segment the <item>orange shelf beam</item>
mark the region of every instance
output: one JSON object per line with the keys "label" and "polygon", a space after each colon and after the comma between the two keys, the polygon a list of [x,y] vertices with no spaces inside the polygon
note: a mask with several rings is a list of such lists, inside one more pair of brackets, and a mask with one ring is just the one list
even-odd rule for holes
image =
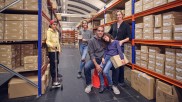
{"label": "orange shelf beam", "polygon": [[130,62],[127,64],[125,65],[132,67],[132,63]]}
{"label": "orange shelf beam", "polygon": [[178,40],[180,41],[174,40],[144,40],[140,39],[142,40],[136,39],[134,41],[135,44],[141,44],[154,45],[159,45],[168,46],[172,46],[181,47],[182,45],[182,41]]}
{"label": "orange shelf beam", "polygon": [[156,73],[156,72],[149,70],[145,68],[139,67],[141,66],[134,65],[134,69],[136,69],[146,73],[157,78],[167,82],[178,87],[182,88],[182,82],[179,81],[168,77],[164,75]]}
{"label": "orange shelf beam", "polygon": [[177,0],[172,2],[156,7],[139,13],[134,14],[134,18],[136,18],[150,14],[151,14],[162,11],[177,7],[182,6],[182,0]]}

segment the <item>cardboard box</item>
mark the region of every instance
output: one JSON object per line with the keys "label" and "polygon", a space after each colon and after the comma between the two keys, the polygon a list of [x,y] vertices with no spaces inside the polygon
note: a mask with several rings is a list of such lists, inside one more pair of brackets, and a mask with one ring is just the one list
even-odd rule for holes
{"label": "cardboard box", "polygon": [[154,0],[154,7],[155,7],[166,4],[167,2],[167,0]]}
{"label": "cardboard box", "polygon": [[181,33],[182,31],[182,25],[174,25],[174,32],[177,33]]}
{"label": "cardboard box", "polygon": [[125,17],[131,16],[132,14],[132,10],[130,8],[129,10],[125,10]]}
{"label": "cardboard box", "polygon": [[149,53],[160,53],[161,49],[158,47],[151,47],[150,45],[149,49]]}
{"label": "cardboard box", "polygon": [[140,56],[141,54],[141,50],[135,50],[136,54],[136,55]]}
{"label": "cardboard box", "polygon": [[5,40],[23,40],[23,34],[18,33],[16,34],[5,34],[4,37]]}
{"label": "cardboard box", "polygon": [[4,34],[5,33],[6,34],[23,34],[23,28],[10,27],[6,27],[5,30]]}
{"label": "cardboard box", "polygon": [[[19,1],[21,2],[16,3],[16,5],[11,6],[7,9],[16,10],[23,10],[23,1]],[[5,5],[8,5],[12,3],[13,2],[15,1],[13,0],[5,0]]]}
{"label": "cardboard box", "polygon": [[[163,22],[162,22],[162,14],[159,14],[159,15],[155,15],[155,27],[162,27]],[[158,0],[157,0],[158,1]],[[160,0],[159,0],[160,1]]]}
{"label": "cardboard box", "polygon": [[24,21],[24,26],[27,27],[36,27],[34,28],[38,27],[38,22],[36,21]]}
{"label": "cardboard box", "polygon": [[181,77],[182,73],[176,73],[176,80],[181,81],[182,83],[182,75]]}
{"label": "cardboard box", "polygon": [[107,23],[112,21],[111,17],[113,16],[110,14],[105,14],[105,22]]}
{"label": "cardboard box", "polygon": [[157,52],[156,56],[156,60],[165,61],[165,54],[158,54]]}
{"label": "cardboard box", "polygon": [[171,78],[175,78],[176,75],[175,70],[176,72],[175,65],[175,64],[165,63],[165,75]]}
{"label": "cardboard box", "polygon": [[0,21],[0,27],[1,25],[0,32],[4,32],[4,23],[5,25],[4,21]]}
{"label": "cardboard box", "polygon": [[141,67],[146,68],[148,67],[148,61],[141,60]]}
{"label": "cardboard box", "polygon": [[157,81],[156,96],[156,102],[180,102],[181,100],[181,94],[180,90],[179,90],[175,87],[161,81]]}
{"label": "cardboard box", "polygon": [[154,38],[154,34],[152,33],[144,33],[143,35],[143,39],[149,40],[153,40]]}
{"label": "cardboard box", "polygon": [[176,49],[176,57],[182,58],[182,49]]}
{"label": "cardboard box", "polygon": [[167,26],[169,27],[163,27],[163,34],[167,34],[165,33],[169,34],[173,33],[173,27],[171,26]]}
{"label": "cardboard box", "polygon": [[149,51],[149,47],[147,46],[143,46],[142,44],[141,48],[141,52],[144,53],[148,53]]}
{"label": "cardboard box", "polygon": [[149,58],[155,59],[156,57],[156,53],[151,53],[151,51],[149,54]]}
{"label": "cardboard box", "polygon": [[5,27],[10,27],[23,28],[23,21],[5,21]]}
{"label": "cardboard box", "polygon": [[[12,78],[14,79],[11,79],[8,85],[9,86],[8,88],[8,92],[9,98],[15,98],[28,96],[37,95],[38,89],[35,87],[31,85],[25,81],[21,79],[17,78]],[[46,79],[44,75],[42,78],[42,92],[44,95],[47,86],[45,86],[45,83],[47,79]],[[38,83],[38,76],[28,76],[27,78],[35,83]],[[26,91],[24,90],[25,88],[26,90]]]}
{"label": "cardboard box", "polygon": [[[121,67],[121,66],[125,64],[121,63],[121,59],[119,55],[114,55],[116,56],[112,56],[110,59],[112,63],[115,68]],[[128,61],[125,62],[128,63]],[[125,57],[127,56],[123,56]],[[125,59],[126,58],[124,58],[124,59]]]}
{"label": "cardboard box", "polygon": [[125,8],[131,8],[132,6],[132,0],[130,0],[125,3]]}
{"label": "cardboard box", "polygon": [[176,57],[176,62],[175,60],[176,64],[177,65],[182,65],[182,58],[180,57]]}
{"label": "cardboard box", "polygon": [[144,16],[143,19],[144,24],[143,22],[144,25],[144,28],[149,27],[154,27],[154,15],[147,15],[149,16]]}
{"label": "cardboard box", "polygon": [[0,63],[6,65],[12,65],[10,64],[14,65],[15,63],[15,58],[4,58],[4,60],[1,60],[0,58]]}
{"label": "cardboard box", "polygon": [[167,34],[168,33],[162,35],[162,40],[172,40],[172,38],[173,38],[171,33]]}
{"label": "cardboard box", "polygon": [[21,50],[33,50],[34,49],[34,45],[32,44],[22,44],[21,46]]}
{"label": "cardboard box", "polygon": [[165,70],[164,65],[165,67],[164,60],[156,60],[156,65],[155,69],[156,67],[155,71],[160,74],[163,74],[164,75]]}
{"label": "cardboard box", "polygon": [[152,28],[144,28],[143,31],[143,33],[148,34],[153,34],[154,33],[154,29]]}
{"label": "cardboard box", "polygon": [[24,69],[35,70],[33,69],[38,69],[38,63],[24,63]]}
{"label": "cardboard box", "polygon": [[138,0],[140,1],[135,2],[135,13],[138,13],[143,11],[143,0]]}
{"label": "cardboard box", "polygon": [[24,39],[27,40],[38,40],[38,35],[34,33],[35,34],[24,34]]}
{"label": "cardboard box", "polygon": [[154,1],[155,0],[143,0],[143,4],[146,4]]}
{"label": "cardboard box", "polygon": [[163,28],[154,28],[154,34],[162,34],[163,32]]}
{"label": "cardboard box", "polygon": [[[175,11],[171,11],[171,12],[164,13],[163,16],[163,20],[166,19],[175,19],[173,18],[177,19],[181,19],[182,15],[182,13],[180,12]],[[168,1],[169,1],[170,0],[168,0]]]}
{"label": "cardboard box", "polygon": [[170,26],[182,24],[182,20],[180,19],[164,19],[163,22],[163,26]]}
{"label": "cardboard box", "polygon": [[154,99],[155,97],[155,90],[154,86],[155,84],[155,80],[154,78],[149,76],[144,73],[134,70],[132,70],[131,73],[131,86],[140,93],[146,98],[149,100]]}
{"label": "cardboard box", "polygon": [[22,21],[23,19],[23,14],[5,14],[5,20],[9,20],[12,21],[10,20],[15,21]]}
{"label": "cardboard box", "polygon": [[4,35],[1,31],[0,33],[0,40],[2,40],[4,36]]}
{"label": "cardboard box", "polygon": [[143,23],[137,23],[136,25],[135,23],[135,28],[138,29],[139,28],[143,28]]}
{"label": "cardboard box", "polygon": [[38,5],[37,7],[38,4],[37,3],[39,2],[35,3],[24,4],[24,9],[27,10],[38,10]]}
{"label": "cardboard box", "polygon": [[24,57],[24,64],[39,63],[38,62],[38,56],[28,56]]}
{"label": "cardboard box", "polygon": [[171,56],[175,56],[176,50],[177,49],[169,48],[165,48],[165,54]]}
{"label": "cardboard box", "polygon": [[155,64],[153,64],[149,63],[148,65],[148,69],[154,71],[155,71]]}
{"label": "cardboard box", "polygon": [[165,61],[171,63],[175,63],[176,59],[176,57],[174,56],[166,55],[166,57]]}
{"label": "cardboard box", "polygon": [[[38,16],[36,15],[24,15],[24,20],[27,21],[38,21]],[[31,0],[29,0],[29,1],[30,1]],[[37,1],[36,0],[36,2],[37,2]]]}
{"label": "cardboard box", "polygon": [[162,40],[162,34],[154,34],[154,40]]}
{"label": "cardboard box", "polygon": [[0,13],[0,20],[4,20],[4,14],[2,13]]}
{"label": "cardboard box", "polygon": [[174,33],[173,39],[176,40],[182,40],[182,33]]}
{"label": "cardboard box", "polygon": [[144,30],[140,29],[135,29],[135,38],[138,39],[142,39],[142,36],[143,32],[142,31]]}
{"label": "cardboard box", "polygon": [[141,60],[148,61],[149,56],[148,53],[141,53]]}
{"label": "cardboard box", "polygon": [[[149,2],[151,3],[144,4],[143,7],[143,11],[148,10],[154,8],[154,2]],[[145,1],[146,0],[144,0],[144,1]]]}
{"label": "cardboard box", "polygon": [[15,46],[11,45],[0,45],[0,52],[8,52],[15,51]]}

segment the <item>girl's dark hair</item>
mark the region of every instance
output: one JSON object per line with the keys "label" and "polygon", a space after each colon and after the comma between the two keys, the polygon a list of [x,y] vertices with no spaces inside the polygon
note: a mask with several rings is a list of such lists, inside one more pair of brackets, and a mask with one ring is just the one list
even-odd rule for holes
{"label": "girl's dark hair", "polygon": [[110,41],[114,39],[112,35],[107,33],[104,33],[104,34],[102,38],[104,40],[103,38],[105,36],[109,37],[109,43],[112,42]]}

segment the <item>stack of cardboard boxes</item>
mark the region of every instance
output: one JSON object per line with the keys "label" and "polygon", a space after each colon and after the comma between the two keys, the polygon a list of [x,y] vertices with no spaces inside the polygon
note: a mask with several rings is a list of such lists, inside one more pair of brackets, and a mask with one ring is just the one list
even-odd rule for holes
{"label": "stack of cardboard boxes", "polygon": [[24,57],[28,56],[32,56],[33,54],[34,45],[32,44],[21,44],[21,64],[23,67],[24,63]]}
{"label": "stack of cardboard boxes", "polygon": [[166,4],[168,0],[154,0],[154,7],[155,7]]}
{"label": "stack of cardboard boxes", "polygon": [[132,62],[132,52],[131,54],[132,50],[131,52],[132,46],[131,48],[131,43],[125,43],[124,46],[124,53],[126,57],[129,61],[130,62]]}
{"label": "stack of cardboard boxes", "polygon": [[164,68],[165,70],[165,54],[163,54],[157,53],[156,56],[156,62],[155,66],[156,66],[155,72],[160,74],[164,75],[164,70],[165,72]]}
{"label": "stack of cardboard boxes", "polygon": [[144,25],[143,32],[143,39],[152,40],[153,40],[153,36],[154,32],[153,30],[154,26],[154,16],[153,15],[150,15],[143,17],[143,27]]}
{"label": "stack of cardboard boxes", "polygon": [[148,63],[149,55],[149,47],[147,46],[141,46],[141,57],[140,55],[141,59],[141,67],[146,68],[148,67]]}
{"label": "stack of cardboard boxes", "polygon": [[143,23],[136,23],[135,26],[135,39],[143,39]]}
{"label": "stack of cardboard boxes", "polygon": [[173,40],[173,25],[175,25],[182,24],[182,19],[181,21],[182,15],[182,13],[180,12],[170,11],[172,12],[164,13],[163,16],[163,40]]}
{"label": "stack of cardboard boxes", "polygon": [[174,34],[173,39],[176,40],[182,40],[182,24],[180,25],[174,25]]}
{"label": "stack of cardboard boxes", "polygon": [[176,79],[182,82],[182,49],[176,49]]}
{"label": "stack of cardboard boxes", "polygon": [[162,40],[162,16],[160,13],[159,15],[155,15],[155,22],[154,35],[154,40]]}
{"label": "stack of cardboard boxes", "polygon": [[[15,69],[15,62],[16,58],[15,60],[16,56],[15,47],[14,45],[0,45],[0,63],[4,65],[9,68],[14,69]],[[3,71],[1,67],[0,69],[0,73],[1,71],[4,72],[4,69]]]}
{"label": "stack of cardboard boxes", "polygon": [[172,78],[176,79],[175,78],[176,73],[175,75],[176,72],[176,68],[175,70],[176,66],[175,68],[176,64],[175,66],[176,60],[175,61],[176,57],[176,49],[166,48],[165,51],[166,56],[165,63],[165,75],[171,78]]}
{"label": "stack of cardboard boxes", "polygon": [[106,14],[105,15],[105,23],[108,23],[112,21],[112,14],[108,13]]}
{"label": "stack of cardboard boxes", "polygon": [[135,50],[136,54],[136,65],[141,66],[141,56],[140,58],[141,54],[141,50]]}
{"label": "stack of cardboard boxes", "polygon": [[155,71],[155,70],[156,64],[155,66],[156,62],[156,54],[160,53],[160,48],[158,47],[149,47],[149,55],[148,68],[149,69],[153,71]]}
{"label": "stack of cardboard boxes", "polygon": [[125,5],[125,17],[131,16],[132,14],[132,0],[130,0],[126,2]]}
{"label": "stack of cardboard boxes", "polygon": [[33,70],[33,69],[37,69],[38,63],[38,56],[25,56],[24,59],[24,69]]}

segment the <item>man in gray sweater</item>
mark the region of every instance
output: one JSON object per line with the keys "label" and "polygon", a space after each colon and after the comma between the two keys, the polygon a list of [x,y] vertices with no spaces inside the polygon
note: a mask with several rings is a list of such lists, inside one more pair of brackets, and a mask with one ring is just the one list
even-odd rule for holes
{"label": "man in gray sweater", "polygon": [[99,72],[98,73],[102,71],[102,67],[101,69],[100,64],[102,62],[102,58],[104,54],[104,42],[100,39],[103,37],[104,33],[104,28],[102,27],[98,27],[96,33],[97,34],[93,37],[92,38],[92,39],[88,41],[88,52],[90,56],[90,60],[88,62],[87,61],[85,65],[84,72],[86,80],[87,87],[85,88],[85,92],[88,93],[90,93],[92,87],[91,80],[91,70],[95,68],[97,68],[95,69]]}

